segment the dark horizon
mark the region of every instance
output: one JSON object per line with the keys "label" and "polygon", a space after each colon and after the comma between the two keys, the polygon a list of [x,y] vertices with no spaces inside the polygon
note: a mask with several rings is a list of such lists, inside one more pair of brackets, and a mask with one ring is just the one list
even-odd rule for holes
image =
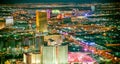
{"label": "dark horizon", "polygon": [[0,4],[15,4],[19,3],[17,4],[22,3],[84,3],[82,4],[87,3],[109,3],[116,2],[120,2],[120,1],[116,0],[118,1],[114,0],[42,0],[44,1],[40,0],[4,0],[0,2]]}

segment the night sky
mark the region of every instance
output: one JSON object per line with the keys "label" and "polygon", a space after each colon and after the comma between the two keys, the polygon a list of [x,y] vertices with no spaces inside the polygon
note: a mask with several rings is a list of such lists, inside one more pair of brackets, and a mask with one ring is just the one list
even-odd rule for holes
{"label": "night sky", "polygon": [[61,3],[59,2],[64,3],[94,3],[98,2],[99,3],[103,3],[116,2],[120,2],[119,0],[0,0],[0,4],[4,4],[5,3],[9,4],[22,3]]}

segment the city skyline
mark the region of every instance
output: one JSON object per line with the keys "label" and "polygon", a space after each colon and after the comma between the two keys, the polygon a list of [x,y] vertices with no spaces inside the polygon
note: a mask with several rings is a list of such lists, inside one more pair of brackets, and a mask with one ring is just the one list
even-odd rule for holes
{"label": "city skyline", "polygon": [[120,47],[119,49],[120,43],[120,18],[119,20],[120,14],[120,2],[111,0],[58,0],[17,0],[4,0],[0,2],[0,63],[1,64],[120,64]]}

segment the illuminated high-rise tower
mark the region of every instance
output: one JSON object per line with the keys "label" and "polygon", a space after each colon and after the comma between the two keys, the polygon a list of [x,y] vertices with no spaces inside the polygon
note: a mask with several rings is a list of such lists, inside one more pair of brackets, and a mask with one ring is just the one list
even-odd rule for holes
{"label": "illuminated high-rise tower", "polygon": [[45,11],[36,11],[36,28],[37,32],[43,32],[41,33],[48,32],[47,27],[47,12]]}
{"label": "illuminated high-rise tower", "polygon": [[42,49],[42,64],[68,64],[68,46],[43,46]]}
{"label": "illuminated high-rise tower", "polygon": [[95,6],[93,4],[91,7],[91,11],[95,11]]}
{"label": "illuminated high-rise tower", "polygon": [[5,28],[6,24],[5,26],[5,19],[4,18],[0,18],[0,29],[1,29]]}
{"label": "illuminated high-rise tower", "polygon": [[49,9],[46,10],[47,14],[47,18],[49,21],[50,18],[51,10]]}

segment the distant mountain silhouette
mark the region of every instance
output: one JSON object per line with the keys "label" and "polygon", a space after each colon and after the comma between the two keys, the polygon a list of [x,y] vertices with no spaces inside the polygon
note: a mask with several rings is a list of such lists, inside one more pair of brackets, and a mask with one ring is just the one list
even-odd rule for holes
{"label": "distant mountain silhouette", "polygon": [[22,3],[97,3],[95,2],[99,3],[103,3],[116,2],[120,2],[119,0],[1,0],[0,3],[1,4],[9,4]]}

